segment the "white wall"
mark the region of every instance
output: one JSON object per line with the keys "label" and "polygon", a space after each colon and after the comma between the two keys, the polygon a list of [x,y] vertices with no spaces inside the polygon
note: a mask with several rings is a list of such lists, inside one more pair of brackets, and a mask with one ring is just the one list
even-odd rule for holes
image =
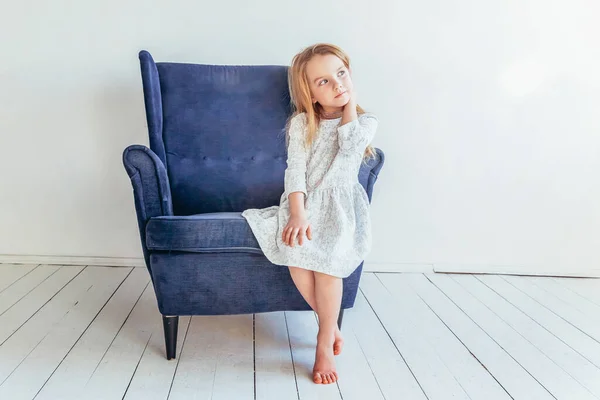
{"label": "white wall", "polygon": [[78,1],[0,1],[0,149],[0,254],[126,257],[141,257],[131,186],[121,162],[121,151],[131,143],[148,144],[137,52],[147,48],[158,61],[247,64],[288,64],[294,53],[312,42],[327,41],[341,45],[352,57],[362,105],[380,116],[380,129],[373,145],[384,149],[388,158],[375,189],[372,211],[375,244],[366,264],[375,269],[403,268],[409,264],[437,264],[440,270],[457,264],[481,270],[562,271],[600,271],[600,101],[599,2],[591,0],[394,1],[304,1],[218,2]]}

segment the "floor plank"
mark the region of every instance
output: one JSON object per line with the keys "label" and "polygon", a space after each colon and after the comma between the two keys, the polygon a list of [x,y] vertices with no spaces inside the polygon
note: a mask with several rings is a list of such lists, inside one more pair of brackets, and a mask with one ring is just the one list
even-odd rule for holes
{"label": "floor plank", "polygon": [[401,316],[410,321],[418,329],[420,334],[429,342],[441,359],[470,398],[475,399],[502,400],[510,399],[510,397],[489,372],[483,367],[481,363],[469,350],[410,287],[406,281],[409,274],[376,274],[395,299]]}
{"label": "floor plank", "polygon": [[56,323],[66,316],[80,301],[86,297],[86,292],[102,274],[102,270],[98,268],[85,268],[83,272],[70,282],[35,314],[22,325],[16,332],[3,342],[0,348],[0,385],[4,382],[17,367],[44,338]]}
{"label": "floor plank", "polygon": [[288,332],[284,312],[255,313],[255,375],[256,383],[255,387],[257,400],[283,400],[287,399],[294,400],[298,398],[294,368],[292,361]]}
{"label": "floor plank", "polygon": [[577,352],[531,318],[473,276],[462,275],[454,277],[458,282],[503,320],[507,324],[530,343],[542,352],[567,374],[597,397],[600,393],[600,370]]}
{"label": "floor plank", "polygon": [[318,325],[313,311],[286,311],[285,316],[288,329],[290,343],[298,392],[298,399],[303,400],[338,400],[342,399],[337,383],[324,385],[322,384],[315,384],[312,380],[312,372],[315,360],[316,339],[318,330]]}
{"label": "floor plank", "polygon": [[[131,270],[130,268],[121,268],[117,270],[109,267],[94,268],[90,274],[93,278],[93,284],[79,295],[76,302],[62,318],[54,323],[44,337],[7,378],[0,387],[0,398],[19,400],[24,399],[30,399],[36,394],[64,357],[77,341],[120,284]],[[4,345],[9,346],[22,340],[21,332],[17,331],[12,343],[8,342]],[[24,331],[28,326],[24,326]]]}
{"label": "floor plank", "polygon": [[0,315],[0,346],[24,324],[51,300],[66,286],[83,271],[83,267],[77,266],[63,266],[56,272],[9,308],[4,313]]}
{"label": "floor plank", "polygon": [[[173,378],[176,372],[178,364],[177,362],[170,362],[165,359],[166,355],[164,333],[162,324],[158,324],[143,355],[135,374],[128,388],[125,396],[125,400],[141,399],[139,400],[167,399]],[[189,316],[181,316],[179,320],[177,343],[179,348],[184,345],[189,326],[191,319]]]}
{"label": "floor plank", "polygon": [[356,337],[381,391],[386,399],[404,399],[425,400],[426,396],[412,372],[407,365],[402,355],[394,345],[385,328],[380,321],[360,289],[353,308],[346,310],[342,330],[344,335],[350,328]]}
{"label": "floor plank", "polygon": [[599,343],[530,297],[507,282],[499,276],[487,275],[481,275],[476,278],[481,281],[527,315],[570,347],[593,364],[596,368],[600,368],[600,343]]}
{"label": "floor plank", "polygon": [[557,283],[552,277],[524,277],[524,279],[531,282],[535,285],[550,293],[565,303],[584,314],[590,319],[600,323],[600,306],[566,287]]}
{"label": "floor plank", "polygon": [[555,398],[541,385],[495,341],[478,325],[449,297],[435,286],[429,278],[431,274],[409,274],[406,279],[410,286],[431,309],[458,338],[504,388],[514,400],[550,400]]}
{"label": "floor plank", "polygon": [[398,311],[399,304],[375,275],[365,274],[361,280],[361,286],[363,293],[384,325],[395,345],[403,356],[412,372],[419,382],[425,393],[430,400],[446,399],[450,398],[461,399],[469,399],[468,395],[429,342],[426,341],[418,327],[413,324],[404,311]]}
{"label": "floor plank", "polygon": [[342,331],[345,341],[343,353],[335,358],[340,380],[334,385],[316,385],[312,381],[318,323],[315,312],[293,311],[240,315],[179,317],[178,358],[166,361],[163,327],[147,269],[46,265],[0,265],[0,398],[48,400],[53,399],[311,399],[406,399],[411,400],[466,399],[571,400],[600,399],[600,279],[455,274],[385,273],[363,273],[354,308],[345,311]]}
{"label": "floor plank", "polygon": [[170,393],[169,400],[188,399],[201,399],[210,398],[214,400],[227,399],[254,399],[253,321],[252,313],[245,315],[193,316],[186,341],[181,351],[179,363]]}
{"label": "floor plank", "polygon": [[4,291],[5,289],[9,287],[17,281],[37,267],[37,265],[29,264],[0,264],[0,292]]}
{"label": "floor plank", "polygon": [[364,399],[377,400],[384,400],[385,398],[379,385],[378,379],[374,373],[354,330],[354,326],[362,322],[357,320],[358,315],[352,312],[354,309],[349,309],[345,313],[342,325],[342,332],[344,339],[344,345],[342,353],[336,357],[336,366],[339,377],[338,384],[343,400],[360,400]]}
{"label": "floor plank", "polygon": [[600,279],[571,278],[551,278],[556,282],[566,287],[595,304],[600,306]]}
{"label": "floor plank", "polygon": [[0,316],[11,307],[19,301],[43,282],[60,268],[60,266],[43,266],[41,265],[34,269],[29,273],[25,275],[4,290],[0,294]]}
{"label": "floor plank", "polygon": [[125,322],[131,311],[149,282],[149,275],[146,269],[135,268],[116,291],[73,348],[69,351],[38,394],[35,400],[51,400],[55,399],[74,400],[83,398],[82,391]]}
{"label": "floor plank", "polygon": [[598,320],[591,318],[567,302],[558,297],[524,277],[512,276],[503,276],[502,278],[553,312],[560,317],[567,321],[580,330],[588,335],[596,341],[600,343],[600,323]]}
{"label": "floor plank", "polygon": [[429,279],[446,294],[476,323],[486,331],[488,335],[507,351],[521,365],[558,399],[591,399],[596,398],[579,383],[558,366],[540,350],[524,338],[509,325],[456,281],[456,276],[431,275]]}
{"label": "floor plank", "polygon": [[148,283],[142,295],[108,349],[83,389],[80,398],[85,399],[113,399],[122,398],[136,371],[138,365],[149,343],[152,333],[156,331],[156,326],[162,322],[157,306],[153,286]]}

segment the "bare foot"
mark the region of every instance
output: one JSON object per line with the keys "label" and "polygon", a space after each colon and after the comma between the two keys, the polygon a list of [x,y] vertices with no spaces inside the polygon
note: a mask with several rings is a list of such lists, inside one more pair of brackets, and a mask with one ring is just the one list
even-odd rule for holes
{"label": "bare foot", "polygon": [[344,339],[343,339],[341,331],[337,327],[334,335],[334,339],[333,350],[334,355],[339,355],[341,352],[343,347]]}
{"label": "bare foot", "polygon": [[333,350],[333,346],[330,341],[319,340],[316,349],[315,362],[313,370],[313,381],[317,384],[330,384],[335,382],[338,380],[338,376],[335,365]]}

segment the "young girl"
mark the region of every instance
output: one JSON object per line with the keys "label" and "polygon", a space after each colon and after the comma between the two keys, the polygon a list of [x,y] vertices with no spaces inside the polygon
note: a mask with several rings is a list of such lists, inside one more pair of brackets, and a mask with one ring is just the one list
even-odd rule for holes
{"label": "young girl", "polygon": [[368,195],[357,179],[362,160],[375,155],[371,142],[377,127],[377,120],[374,115],[366,113],[357,105],[349,58],[339,47],[328,44],[316,44],[305,49],[293,58],[288,77],[291,98],[296,111],[289,121],[286,139],[288,150],[287,167],[284,177],[284,190],[279,205],[261,209],[247,209],[243,213],[266,257],[274,264],[288,266],[292,279],[305,300],[318,315],[319,327],[313,376],[314,383],[330,384],[338,380],[334,357],[342,351],[343,339],[337,325],[342,295],[342,280],[355,270],[371,249],[371,230]]}

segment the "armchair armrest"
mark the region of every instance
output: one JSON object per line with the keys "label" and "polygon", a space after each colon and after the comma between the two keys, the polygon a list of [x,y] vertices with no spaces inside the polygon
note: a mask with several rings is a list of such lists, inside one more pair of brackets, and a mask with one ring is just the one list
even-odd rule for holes
{"label": "armchair armrest", "polygon": [[141,232],[145,229],[145,225],[150,218],[157,216],[168,216],[173,215],[172,199],[167,171],[163,163],[160,159],[152,150],[145,146],[141,145],[130,145],[123,151],[123,164],[130,178],[133,188],[135,205]]}
{"label": "armchair armrest", "polygon": [[366,165],[362,165],[359,174],[359,180],[363,185],[367,193],[368,198],[370,203],[372,199],[373,189],[375,184],[378,178],[379,173],[384,165],[385,159],[385,155],[383,151],[378,148],[374,148],[377,155],[375,159],[370,159]]}

